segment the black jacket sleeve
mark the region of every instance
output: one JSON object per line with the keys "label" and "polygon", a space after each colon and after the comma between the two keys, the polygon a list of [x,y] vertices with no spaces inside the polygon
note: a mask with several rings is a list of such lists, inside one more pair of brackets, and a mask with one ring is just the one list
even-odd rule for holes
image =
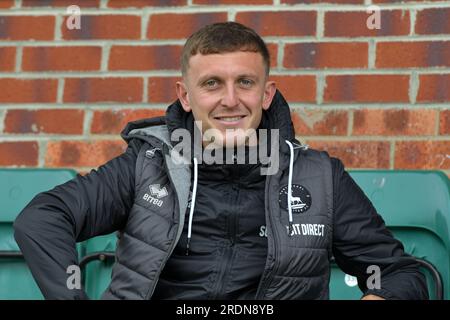
{"label": "black jacket sleeve", "polygon": [[136,160],[139,149],[139,141],[132,141],[124,153],[83,177],[79,175],[75,178],[49,191],[38,194],[23,210],[14,222],[14,236],[37,283],[46,299],[87,299],[84,289],[69,289],[66,282],[71,273],[66,273],[68,267],[72,265],[78,265],[76,243],[98,235],[108,234],[122,228],[125,224],[134,199],[135,168]]}
{"label": "black jacket sleeve", "polygon": [[[365,295],[372,294],[388,299],[428,299],[428,293],[425,276],[419,271],[419,265],[408,255],[404,251],[403,245],[396,239],[386,227],[382,217],[378,214],[370,201],[350,176],[344,169],[343,164],[338,159],[332,158],[332,163],[334,194],[334,215],[333,254],[339,267],[346,273],[357,277],[359,286]],[[380,278],[380,289],[372,288],[377,284],[373,280],[374,271],[367,268],[374,265],[381,271]]]}

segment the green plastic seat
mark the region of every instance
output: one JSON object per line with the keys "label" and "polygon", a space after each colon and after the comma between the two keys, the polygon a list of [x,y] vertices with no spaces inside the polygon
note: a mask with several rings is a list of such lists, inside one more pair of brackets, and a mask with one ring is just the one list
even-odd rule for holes
{"label": "green plastic seat", "polygon": [[[352,171],[350,174],[369,198],[377,210],[381,214],[387,225],[397,239],[403,243],[406,252],[432,265],[438,271],[443,283],[443,298],[449,300],[450,284],[450,181],[444,173],[439,171],[376,171]],[[362,294],[357,285],[356,279],[345,274],[334,264],[331,271],[330,294],[330,299],[360,299]],[[422,268],[427,279],[431,299],[436,299],[436,282],[429,268]]]}
{"label": "green plastic seat", "polygon": [[13,223],[19,213],[32,199],[37,194],[50,189],[71,179],[76,175],[76,171],[61,169],[0,169],[0,282],[0,300],[6,300],[21,299],[25,300],[32,299],[44,299],[30,272],[14,239]]}
{"label": "green plastic seat", "polygon": [[115,232],[110,234],[96,237],[85,241],[84,246],[85,254],[80,262],[80,267],[83,271],[83,279],[86,292],[90,298],[96,300],[101,298],[101,296],[108,286],[111,280],[112,267],[115,260],[115,252],[117,240],[117,236]]}

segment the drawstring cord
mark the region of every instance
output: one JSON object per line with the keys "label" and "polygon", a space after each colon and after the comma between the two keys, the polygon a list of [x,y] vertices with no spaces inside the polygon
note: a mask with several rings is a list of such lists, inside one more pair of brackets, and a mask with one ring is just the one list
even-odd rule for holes
{"label": "drawstring cord", "polygon": [[193,160],[194,164],[193,163],[194,171],[194,175],[193,188],[191,201],[189,217],[188,229],[187,244],[186,251],[186,255],[189,255],[189,251],[191,238],[192,230],[192,222],[195,204],[196,194],[197,190],[198,172],[198,160],[194,156]]}
{"label": "drawstring cord", "polygon": [[290,150],[289,173],[288,178],[288,195],[287,200],[288,204],[289,222],[289,228],[288,233],[290,237],[292,233],[293,216],[292,215],[292,202],[291,204],[292,198],[292,182],[293,170],[294,152],[294,148],[291,142],[287,140],[285,141],[288,145]]}

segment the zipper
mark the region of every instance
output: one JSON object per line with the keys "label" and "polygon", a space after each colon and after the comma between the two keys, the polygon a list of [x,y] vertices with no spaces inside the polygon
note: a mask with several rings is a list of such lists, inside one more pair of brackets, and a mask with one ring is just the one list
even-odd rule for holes
{"label": "zipper", "polygon": [[[152,287],[150,287],[149,294],[147,294],[145,298],[146,300],[150,300],[153,294],[160,277],[160,275],[177,244],[179,239],[177,240],[176,240],[178,232],[178,229],[175,235],[175,242],[173,238],[172,239],[172,244],[158,271],[156,275],[154,283]],[[171,176],[168,169],[167,164],[165,159],[163,159],[164,167],[167,173],[168,178],[173,187],[174,185]],[[173,189],[175,197],[175,201],[178,205],[178,212],[180,209],[179,201],[175,186]],[[162,149],[164,149],[164,147],[168,147],[164,142],[162,145]],[[177,228],[183,228],[183,225],[182,225],[179,220],[179,227]],[[163,150],[159,150],[162,152],[163,158],[165,154]]]}
{"label": "zipper", "polygon": [[[234,247],[236,240],[236,233],[237,217],[238,211],[236,206],[234,206],[236,210],[231,210],[231,220],[228,225],[228,231],[230,236],[229,238],[230,244],[222,249],[226,251],[224,255],[226,263],[222,264],[222,265],[217,282],[218,284],[216,288],[215,292],[212,299],[218,299],[223,292],[224,287],[226,283],[223,278],[227,272],[230,268],[233,256],[234,256]],[[233,199],[235,204],[238,202],[239,193],[239,189],[234,182],[232,185],[232,191]]]}
{"label": "zipper", "polygon": [[[268,241],[272,241],[274,263],[272,268],[269,267],[269,250],[270,246],[268,246],[267,258],[265,268],[263,272],[263,275],[258,286],[255,298],[257,300],[261,300],[265,293],[265,291],[268,287],[274,276],[274,274],[277,268],[277,264],[278,260],[277,253],[276,244],[281,242],[278,238],[278,233],[275,226],[271,212],[270,205],[269,196],[270,196],[268,191],[269,189],[271,180],[269,174],[266,178],[266,186],[265,193],[269,195],[266,198],[267,200],[266,207],[266,211],[267,213],[266,218],[269,218],[272,234],[273,235],[272,239],[268,237]],[[264,280],[264,272],[267,271],[267,274]]]}
{"label": "zipper", "polygon": [[225,254],[224,255],[226,263],[222,265],[219,275],[218,279],[216,281],[218,284],[214,293],[212,296],[212,300],[217,300],[219,297],[223,299],[225,298],[221,297],[222,292],[225,285],[224,279],[223,279],[227,272],[226,272],[231,264],[231,262],[233,255],[233,244],[230,246],[223,247],[223,250],[225,250]]}
{"label": "zipper", "polygon": [[237,205],[238,204],[239,194],[239,189],[238,185],[233,183],[232,188],[234,198],[235,202],[235,209],[232,213],[231,220],[229,226],[229,230],[231,246],[234,246],[236,240],[237,221],[238,222],[237,216],[239,213]]}

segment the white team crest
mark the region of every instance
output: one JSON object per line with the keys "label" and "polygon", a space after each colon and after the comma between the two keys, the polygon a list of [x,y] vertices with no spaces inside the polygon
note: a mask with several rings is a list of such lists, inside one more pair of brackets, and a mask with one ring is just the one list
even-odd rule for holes
{"label": "white team crest", "polygon": [[303,209],[306,205],[301,199],[300,197],[296,197],[292,196],[291,199],[292,199],[291,204],[291,208],[294,210],[299,209]]}
{"label": "white team crest", "polygon": [[[311,193],[304,186],[297,184],[292,184],[292,188],[291,205],[292,213],[297,214],[306,212],[310,208],[312,204],[312,200]],[[279,192],[279,202],[281,207],[288,210],[288,193],[289,189],[287,185],[281,188]]]}
{"label": "white team crest", "polygon": [[156,196],[159,199],[164,197],[168,195],[168,191],[167,191],[166,187],[160,188],[160,184],[154,184],[149,186],[150,192],[152,196]]}

